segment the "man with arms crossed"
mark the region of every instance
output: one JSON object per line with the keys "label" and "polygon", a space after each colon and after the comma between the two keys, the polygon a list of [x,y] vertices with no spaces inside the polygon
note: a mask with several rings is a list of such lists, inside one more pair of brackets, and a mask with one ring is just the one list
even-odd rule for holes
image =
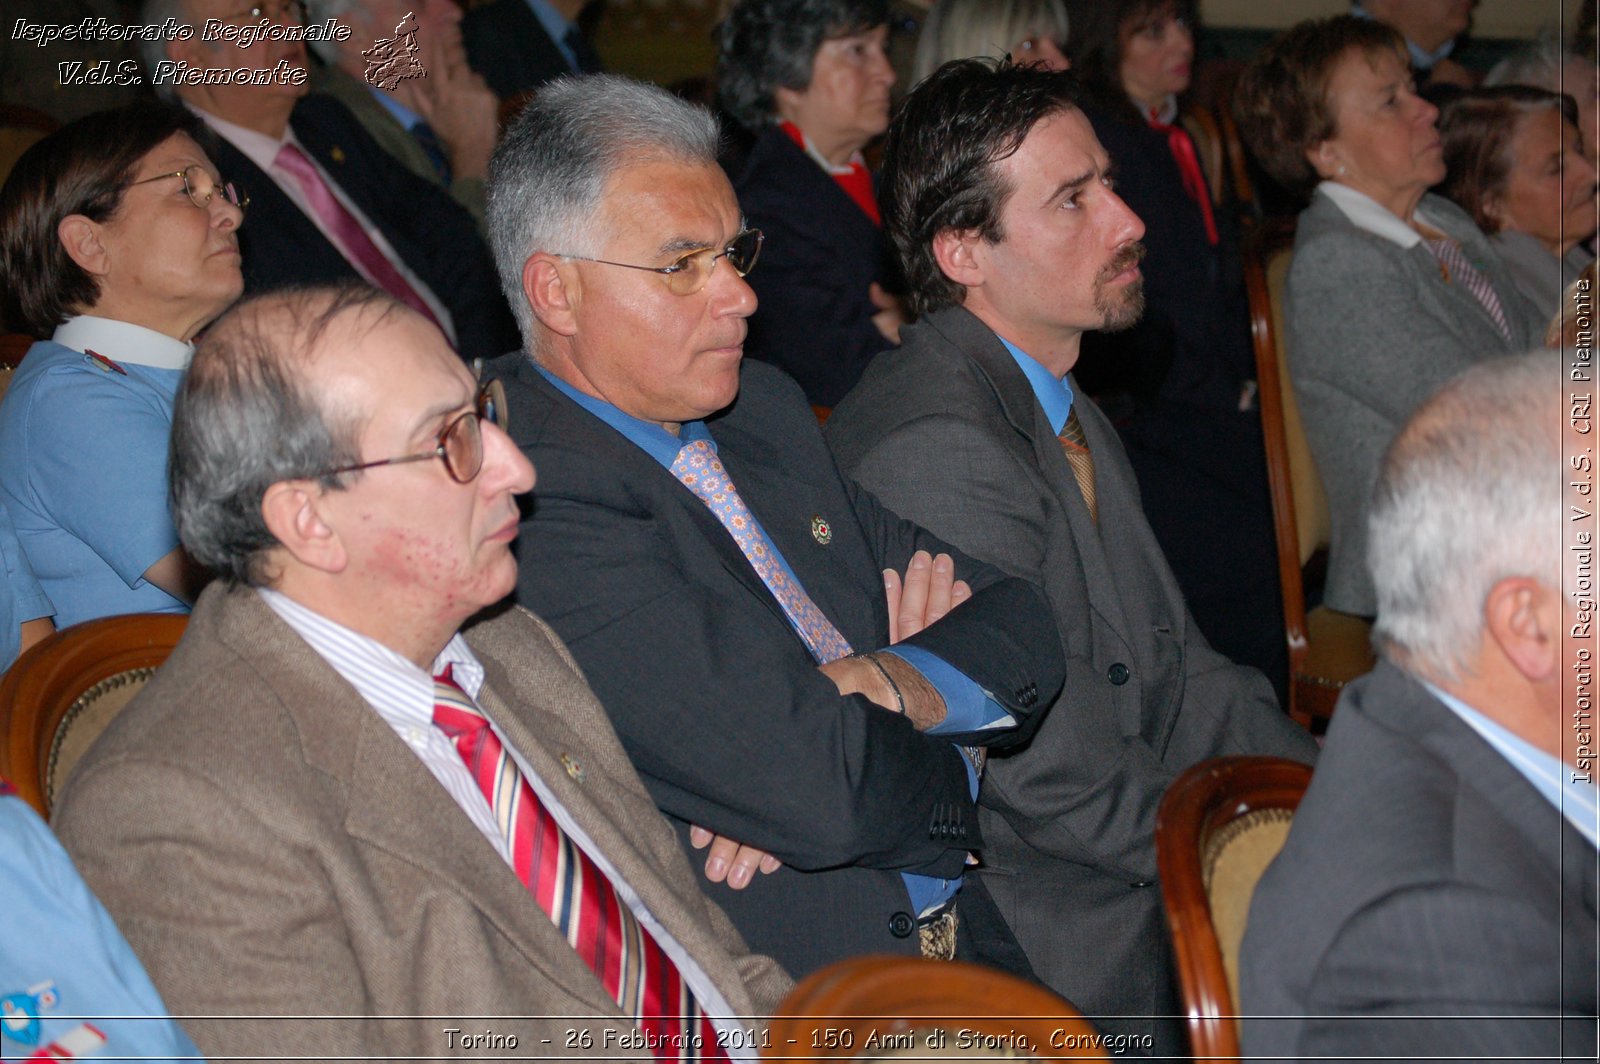
{"label": "man with arms crossed", "polygon": [[176,524],[186,549],[224,575],[204,593],[174,654],[72,772],[55,818],[62,840],[141,956],[169,1005],[211,1057],[435,1057],[473,1049],[541,1055],[667,1055],[688,1038],[753,1059],[740,1018],[769,1012],[788,984],[770,959],[750,955],[725,917],[706,901],[571,658],[541,621],[514,607],[462,630],[467,618],[505,598],[515,582],[516,497],[533,486],[534,471],[496,424],[498,400],[478,386],[434,325],[375,289],[297,290],[244,303],[210,329],[177,399],[171,476]]}
{"label": "man with arms crossed", "polygon": [[1071,79],[1042,69],[969,61],[945,66],[910,94],[892,126],[884,176],[885,222],[901,253],[920,322],[904,331],[902,349],[881,356],[829,421],[826,433],[843,468],[893,509],[975,556],[1042,585],[1062,637],[1069,680],[1029,748],[990,759],[978,816],[987,843],[980,875],[1041,978],[1111,1032],[1148,1038],[1156,1054],[1183,1053],[1152,836],[1156,809],[1170,781],[1199,760],[1227,754],[1276,754],[1311,761],[1315,743],[1279,712],[1265,678],[1214,653],[1197,630],[1140,507],[1134,476],[1112,426],[1069,377],[1085,330],[1125,327],[1142,311],[1140,221],[1113,192],[1109,160],[1075,101]]}
{"label": "man with arms crossed", "polygon": [[[761,235],[745,229],[730,185],[716,162],[717,130],[711,115],[662,91],[612,75],[547,84],[502,141],[490,170],[490,224],[503,286],[518,308],[527,349],[495,364],[507,386],[513,438],[540,467],[543,487],[520,538],[518,600],[550,621],[588,675],[652,795],[688,840],[692,824],[769,853],[784,865],[743,890],[705,883],[754,948],[770,953],[797,977],[837,958],[876,951],[950,957],[962,928],[996,918],[980,894],[953,899],[970,851],[982,848],[971,814],[977,753],[958,749],[1025,737],[1062,682],[1059,640],[1037,588],[966,559],[932,560],[946,545],[894,516],[839,476],[798,385],[771,367],[741,359],[747,321],[757,301],[741,276],[754,266]],[[914,581],[964,579],[973,597],[893,648],[883,573],[910,568]],[[723,860],[717,844],[706,870],[713,880],[747,883],[751,854]]]}

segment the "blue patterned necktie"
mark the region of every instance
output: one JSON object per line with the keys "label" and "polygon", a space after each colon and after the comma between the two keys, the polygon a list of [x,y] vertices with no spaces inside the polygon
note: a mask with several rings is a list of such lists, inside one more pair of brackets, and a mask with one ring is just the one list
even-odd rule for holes
{"label": "blue patterned necktie", "polygon": [[853,650],[848,642],[777,560],[776,552],[743,502],[709,441],[697,440],[682,447],[670,470],[687,488],[703,501],[732,537],[754,569],[782,607],[792,626],[807,645],[816,661],[823,664],[850,655]]}

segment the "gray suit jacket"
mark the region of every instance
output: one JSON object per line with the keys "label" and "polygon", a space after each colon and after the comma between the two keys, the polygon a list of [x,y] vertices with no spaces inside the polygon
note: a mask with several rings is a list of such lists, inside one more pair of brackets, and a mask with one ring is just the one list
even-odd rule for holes
{"label": "gray suit jacket", "polygon": [[[449,1055],[445,1028],[516,1036],[521,1053],[593,1057],[606,1030],[627,1032],[614,1002],[511,870],[393,730],[253,592],[212,586],[198,602],[185,637],[168,662],[91,748],[69,781],[54,820],[63,843],[141,957],[175,1015],[220,1017],[185,1024],[207,1056],[261,1054],[272,1058]],[[468,630],[467,639],[487,670],[481,705],[665,927],[703,967],[738,1014],[765,1014],[789,985],[771,959],[751,955],[721,912],[706,902],[668,827],[656,812],[576,666],[549,629],[527,612],[514,609]],[[585,1051],[566,1032],[591,1027],[595,1047]]]}
{"label": "gray suit jacket", "polygon": [[456,176],[448,186],[444,185],[425,150],[417,140],[368,90],[366,85],[337,67],[321,67],[313,77],[313,90],[331,95],[345,105],[378,145],[411,172],[445,190],[471,214],[480,232],[485,233],[486,190],[484,178]]}
{"label": "gray suit jacket", "polygon": [[1298,810],[1285,848],[1261,881],[1253,900],[1241,955],[1241,1001],[1245,1055],[1296,1060],[1320,1057],[1371,1060],[1446,1058],[1552,1059],[1563,1051],[1572,1059],[1593,1059],[1596,1045],[1596,849],[1499,754],[1414,679],[1387,661],[1343,691],[1314,780]]}
{"label": "gray suit jacket", "polygon": [[1299,220],[1285,298],[1289,364],[1307,436],[1326,489],[1332,523],[1325,603],[1332,608],[1369,617],[1377,611],[1366,560],[1366,506],[1382,455],[1399,428],[1420,403],[1460,371],[1481,360],[1538,346],[1546,323],[1521,294],[1471,218],[1452,203],[1437,196],[1425,196],[1421,204],[1485,274],[1498,295],[1512,333],[1508,342],[1477,298],[1461,284],[1446,282],[1432,253],[1421,243],[1408,249],[1355,226],[1331,200],[1318,194]]}
{"label": "gray suit jacket", "polygon": [[935,313],[904,331],[902,349],[881,355],[827,423],[826,433],[841,465],[889,506],[974,556],[1043,586],[1063,640],[1068,680],[1030,747],[1016,754],[990,757],[980,797],[984,879],[1040,977],[1107,1028],[1157,1035],[1156,1051],[1184,1052],[1175,1012],[1153,845],[1154,814],[1167,785],[1184,769],[1201,759],[1229,754],[1271,754],[1312,761],[1315,744],[1280,712],[1264,678],[1217,655],[1196,629],[1140,507],[1135,478],[1112,425],[1081,395],[1076,404],[1095,458],[1099,525],[1091,520],[1062,449],[1023,373],[986,325],[958,307]]}

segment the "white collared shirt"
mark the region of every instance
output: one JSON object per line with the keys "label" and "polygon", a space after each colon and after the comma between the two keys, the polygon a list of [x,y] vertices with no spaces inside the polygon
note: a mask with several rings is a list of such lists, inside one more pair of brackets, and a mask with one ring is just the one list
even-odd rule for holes
{"label": "white collared shirt", "polygon": [[79,315],[69,319],[55,329],[51,340],[65,347],[81,352],[114,353],[114,361],[164,369],[187,370],[194,351],[193,345],[148,328],[127,322],[90,315]]}
{"label": "white collared shirt", "polygon": [[190,104],[189,108],[212,129],[236,148],[265,173],[361,276],[374,285],[383,286],[363,269],[358,259],[326,225],[307,199],[298,181],[273,164],[284,144],[294,144],[317,171],[332,194],[359,224],[368,238],[426,303],[452,343],[456,342],[454,323],[449,311],[429,286],[413,272],[380,230],[295,136],[293,129],[286,126],[284,136],[276,138],[222,119]]}
{"label": "white collared shirt", "polygon": [[[452,741],[433,724],[434,680],[414,663],[376,641],[324,617],[279,592],[258,587],[261,599],[361,696],[429,770],[509,867],[512,863],[509,841],[501,832],[488,803]],[[743,1030],[727,1001],[695,960],[656,919],[610,861],[492,722],[490,728],[517,764],[527,782],[570,839],[604,872],[624,904],[671,958],[706,1013],[720,1029],[732,1033]],[[434,675],[450,665],[454,681],[476,702],[484,681],[484,669],[460,634],[455,634],[432,665]],[[734,1059],[756,1060],[755,1049],[743,1046],[750,1038],[729,1038],[728,1055]]]}
{"label": "white collared shirt", "polygon": [[[1412,248],[1422,241],[1422,236],[1411,226],[1369,196],[1347,185],[1332,181],[1321,181],[1316,188],[1316,193],[1326,197],[1358,228],[1383,238],[1405,249]],[[1420,203],[1416,212],[1416,219],[1443,233],[1447,232],[1436,219],[1431,218],[1426,203]]]}

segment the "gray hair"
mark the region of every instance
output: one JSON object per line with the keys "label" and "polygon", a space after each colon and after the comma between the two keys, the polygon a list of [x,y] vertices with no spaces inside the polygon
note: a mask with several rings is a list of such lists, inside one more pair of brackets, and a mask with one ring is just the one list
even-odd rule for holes
{"label": "gray hair", "polygon": [[539,333],[522,284],[523,268],[529,257],[539,251],[557,255],[594,256],[608,235],[597,231],[597,217],[607,183],[614,174],[629,164],[661,158],[693,164],[716,165],[719,137],[717,120],[706,110],[653,86],[613,74],[561,78],[544,85],[506,131],[491,160],[488,182],[487,224],[502,289],[515,314],[528,352],[539,355]]}
{"label": "gray hair", "polygon": [[1431,679],[1449,683],[1468,670],[1482,630],[1484,606],[1493,587],[1504,579],[1523,575],[1560,588],[1562,508],[1561,430],[1562,356],[1558,351],[1544,350],[1482,362],[1447,385],[1416,411],[1391,445],[1381,467],[1368,514],[1368,558],[1378,602],[1374,640]]}
{"label": "gray hair", "polygon": [[[178,102],[180,97],[176,83],[157,81],[155,76],[160,63],[167,60],[169,40],[164,34],[140,39],[137,46],[141,62],[157,96],[167,102]],[[188,9],[186,0],[145,0],[141,8],[140,23],[146,26],[163,24],[171,18],[177,26],[187,26],[195,29],[198,40],[198,29]]]}
{"label": "gray hair", "polygon": [[193,559],[221,573],[230,583],[260,586],[276,578],[267,568],[267,554],[280,543],[267,526],[260,507],[268,489],[279,481],[314,477],[329,490],[342,490],[352,475],[327,476],[324,471],[358,463],[362,419],[349,413],[324,410],[304,383],[304,369],[326,331],[345,314],[366,314],[372,326],[404,307],[388,294],[365,284],[350,283],[276,291],[246,300],[217,320],[199,345],[175,401],[169,469],[170,503],[180,540]]}
{"label": "gray hair", "polygon": [[1527,85],[1559,93],[1568,91],[1563,85],[1563,69],[1569,61],[1580,61],[1580,57],[1565,49],[1561,43],[1559,28],[1547,28],[1541,31],[1536,40],[1517,49],[1494,65],[1482,82],[1485,88],[1507,85]]}
{"label": "gray hair", "polygon": [[[364,7],[356,4],[354,0],[307,0],[307,24],[321,24],[344,16],[352,10],[362,16],[362,21],[366,20],[367,13]],[[343,48],[352,46],[347,42],[343,44],[335,40],[325,37],[317,40],[307,42],[307,46],[325,63],[332,68],[338,66]],[[359,44],[353,46],[359,50]]]}
{"label": "gray hair", "polygon": [[1068,14],[1062,0],[939,0],[930,12],[919,35],[913,63],[912,80],[917,83],[947,61],[978,57],[1001,58],[1019,41],[1038,36],[1048,37],[1066,52],[1069,33]]}

